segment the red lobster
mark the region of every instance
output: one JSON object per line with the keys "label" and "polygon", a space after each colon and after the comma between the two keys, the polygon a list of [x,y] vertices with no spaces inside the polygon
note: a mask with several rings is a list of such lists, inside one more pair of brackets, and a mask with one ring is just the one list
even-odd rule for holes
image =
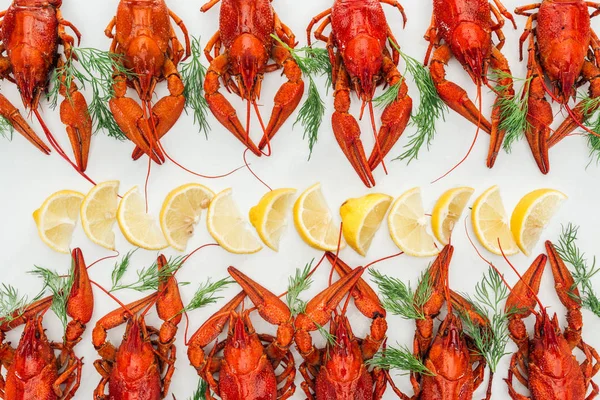
{"label": "red lobster", "polygon": [[[599,392],[597,384],[591,381],[600,368],[600,358],[596,350],[583,341],[581,331],[583,326],[580,302],[578,300],[579,293],[574,284],[573,277],[556,251],[552,243],[547,240],[546,245],[548,256],[542,254],[533,263],[511,292],[506,303],[506,310],[511,313],[509,325],[510,335],[518,347],[518,351],[512,356],[507,380],[509,396],[515,400],[524,400],[529,398],[518,393],[513,386],[513,377],[531,390],[531,400],[576,400],[593,399]],[[552,319],[536,297],[548,257],[553,273],[556,291],[561,302],[567,309],[567,328],[561,332],[556,315]],[[536,317],[534,336],[530,338],[523,320],[534,313]],[[572,353],[575,348],[579,348],[585,356],[585,361],[580,364]],[[536,304],[540,304],[540,311],[534,311]],[[591,394],[585,397],[591,385]]]}
{"label": "red lobster", "polygon": [[[159,141],[173,126],[179,118],[185,106],[184,85],[177,68],[184,55],[189,56],[191,51],[189,36],[183,21],[168,8],[164,0],[120,0],[116,15],[105,30],[106,36],[112,39],[110,51],[120,56],[124,67],[133,74],[115,73],[114,96],[109,102],[110,108],[119,127],[136,146],[132,156],[136,160],[145,153],[156,163],[161,164],[165,161],[164,154]],[[167,80],[169,95],[161,99],[152,106],[151,102],[157,83]],[[184,34],[185,42],[185,50],[178,39],[171,23],[171,19],[177,24]],[[126,96],[128,86],[135,89],[143,107],[139,106],[135,100]]]}
{"label": "red lobster", "polygon": [[[20,92],[23,106],[35,114],[43,128],[50,143],[58,153],[82,173],[86,170],[92,133],[92,123],[85,98],[78,91],[73,81],[68,89],[62,81],[59,90],[62,96],[66,97],[60,105],[60,120],[65,124],[77,165],[73,165],[47,128],[39,113],[39,103],[42,95],[47,88],[51,72],[71,59],[74,38],[66,33],[66,27],[71,28],[79,40],[80,34],[73,24],[63,19],[60,9],[63,0],[14,0],[7,10],[1,13],[0,77],[16,84]],[[18,111],[4,96],[0,94],[0,115],[8,120],[12,126],[42,152],[49,154],[50,150],[35,133]],[[65,59],[58,54],[58,46],[62,44]]]}
{"label": "red lobster", "polygon": [[[434,0],[432,22],[424,38],[430,43],[424,62],[430,65],[430,72],[439,96],[449,107],[492,136],[486,164],[489,168],[493,167],[505,135],[505,130],[499,128],[502,122],[499,99],[504,98],[512,98],[514,94],[513,83],[508,63],[501,51],[505,41],[502,31],[506,17],[516,26],[513,17],[498,0],[491,4],[489,0]],[[490,122],[481,114],[481,106],[476,107],[464,89],[450,81],[446,80],[445,66],[453,55],[467,72],[478,89],[478,97],[481,104],[481,85],[489,85],[488,72],[490,66],[501,73],[496,84],[504,90],[498,91]],[[495,46],[492,41],[492,33],[495,33],[499,41]],[[492,21],[492,14],[496,21]]]}
{"label": "red lobster", "polygon": [[[198,373],[209,385],[205,394],[207,399],[214,399],[210,391],[224,399],[245,400],[272,399],[287,399],[295,393],[294,377],[296,372],[294,358],[289,349],[294,331],[290,310],[278,297],[233,267],[229,267],[228,272],[240,285],[243,290],[204,323],[192,337],[188,345],[188,358]],[[250,319],[251,310],[243,311],[241,315],[235,311],[243,302],[246,296],[254,303],[256,309],[263,319],[278,326],[277,336],[256,333]],[[205,354],[204,349],[222,333],[229,321],[227,340],[215,343],[210,352]],[[275,373],[280,364],[283,368],[280,373]],[[219,373],[218,379],[213,375]]]}
{"label": "red lobster", "polygon": [[[275,35],[284,43],[291,48],[295,47],[295,37],[292,31],[282,22],[274,11],[270,0],[222,0],[219,20],[219,30],[211,39],[205,49],[205,55],[210,63],[204,84],[205,97],[212,112],[222,125],[230,131],[256,155],[260,156],[267,145],[298,105],[304,92],[304,84],[301,70],[287,48],[273,39],[271,35]],[[281,68],[287,80],[276,93],[272,113],[262,139],[257,148],[249,136],[250,105],[253,105],[257,114],[260,118],[256,102],[260,96],[264,73],[276,71]],[[235,110],[228,100],[219,92],[221,78],[228,91],[232,91],[247,102],[247,125],[245,129],[238,118]],[[201,11],[206,12],[221,0],[212,0],[202,6]],[[275,64],[267,64],[271,58]],[[221,55],[221,45],[225,50]],[[210,54],[214,48],[214,57]]]}
{"label": "red lobster", "polygon": [[[589,82],[589,97],[595,100],[600,94],[600,71],[598,63],[600,59],[600,40],[590,26],[590,18],[600,14],[600,4],[578,0],[544,0],[540,3],[520,7],[515,10],[516,14],[528,16],[525,30],[520,39],[522,60],[523,56],[523,44],[529,37],[527,75],[529,88],[527,102],[528,106],[526,136],[536,162],[541,172],[547,174],[550,168],[548,150],[569,134],[597,109],[597,106],[586,109],[582,100],[572,111],[567,104],[570,98],[575,97],[577,87]],[[552,109],[545,97],[546,93],[566,108],[570,115],[552,135],[550,127],[553,119]],[[552,84],[552,94],[544,81],[546,75]],[[588,7],[596,10],[590,15]],[[536,20],[536,28],[532,27]]]}
{"label": "red lobster", "polygon": [[[304,379],[302,386],[307,398],[320,400],[333,399],[381,399],[387,387],[387,378],[385,372],[378,368],[369,369],[365,362],[373,357],[380,348],[386,337],[387,326],[386,313],[373,289],[361,277],[365,269],[361,267],[353,269],[331,253],[327,253],[327,257],[341,278],[308,302],[305,313],[299,314],[295,321],[296,332],[294,338],[300,354],[304,360],[299,369]],[[340,315],[336,310],[337,306],[348,293],[353,297],[357,309],[366,317],[372,320],[369,334],[364,339],[356,337],[345,314],[346,306]],[[324,349],[317,348],[313,345],[310,332],[316,330],[330,321],[330,333],[335,336],[335,343],[328,343]]]}
{"label": "red lobster", "polygon": [[[332,68],[332,82],[335,89],[334,96],[334,104],[335,110],[332,116],[333,131],[340,147],[356,172],[367,187],[376,186],[372,172],[382,161],[398,140],[407,126],[412,108],[412,100],[408,95],[408,89],[402,76],[397,69],[400,55],[398,50],[399,46],[390,29],[380,3],[392,5],[400,11],[406,23],[406,18],[402,6],[395,0],[336,0],[332,8],[322,12],[313,18],[307,29],[307,38],[310,46],[312,29],[320,20],[325,19],[314,33],[315,38],[326,43]],[[362,102],[361,118],[365,106],[368,102],[372,126],[375,134],[376,144],[368,160],[360,136],[360,128],[356,120],[349,112],[351,90],[354,90]],[[378,132],[375,126],[372,103],[376,88],[383,83],[390,86],[399,85],[397,96],[384,110],[381,117],[382,124]],[[331,32],[329,36],[324,36],[323,31],[331,24]],[[391,54],[387,41],[392,41]]]}
{"label": "red lobster", "polygon": [[[178,285],[173,275],[160,281],[158,291],[142,299],[117,309],[98,320],[92,334],[93,344],[101,358],[93,363],[102,378],[94,392],[94,400],[112,399],[110,400],[133,399],[156,400],[165,398],[168,394],[171,378],[175,370],[176,350],[174,343],[183,308]],[[116,347],[107,340],[107,331],[127,322],[126,330],[121,345]],[[159,330],[145,324],[144,315],[154,303],[159,317],[163,322]],[[156,261],[159,271],[167,265],[167,259],[161,254]]]}
{"label": "red lobster", "polygon": [[[53,400],[57,399],[66,400],[73,398],[81,382],[82,360],[76,356],[73,349],[80,340],[87,324],[91,319],[93,311],[93,295],[81,249],[75,249],[72,253],[74,268],[73,284],[67,302],[67,315],[73,319],[68,324],[62,343],[49,342],[42,324],[44,314],[52,306],[53,296],[46,297],[33,303],[22,312],[16,311],[10,319],[0,319],[0,366],[7,369],[6,378],[0,377],[0,398],[8,400]],[[6,333],[25,323],[25,326],[17,349],[4,342]],[[58,357],[54,354],[57,350],[61,352]]]}

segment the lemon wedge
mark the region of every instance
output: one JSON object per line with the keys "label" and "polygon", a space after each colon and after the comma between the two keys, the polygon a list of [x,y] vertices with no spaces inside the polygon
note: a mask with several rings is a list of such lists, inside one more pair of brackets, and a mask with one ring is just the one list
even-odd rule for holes
{"label": "lemon wedge", "polygon": [[[508,218],[502,200],[498,186],[492,186],[479,196],[474,203],[472,210],[472,223],[475,234],[480,242],[486,249],[495,254],[501,255],[503,250],[505,255],[515,255],[519,250],[514,240],[508,225]],[[500,241],[501,247],[499,246]]]}
{"label": "lemon wedge", "polygon": [[428,231],[428,220],[425,214],[422,201],[420,188],[413,188],[400,196],[392,205],[388,218],[388,224],[391,237],[394,242],[402,251],[409,255],[420,257],[426,257],[433,256],[439,253],[432,236]]}
{"label": "lemon wedge", "polygon": [[[304,241],[309,245],[317,249],[327,251],[336,251],[338,247],[339,230],[339,226],[334,222],[332,214],[322,193],[320,183],[317,183],[304,191],[295,202],[293,212],[295,225],[298,232]],[[340,248],[345,247],[345,242],[340,242]]]}
{"label": "lemon wedge", "polygon": [[117,220],[116,217],[118,205],[118,199],[119,181],[108,181],[95,185],[82,201],[80,210],[81,220],[84,231],[89,239],[93,242],[101,246],[110,250],[115,250],[115,235],[113,231],[113,227]]}
{"label": "lemon wedge", "polygon": [[202,210],[208,208],[211,200],[214,196],[214,192],[201,184],[191,183],[176,188],[169,193],[165,199],[162,206],[159,218],[161,228],[164,235],[170,246],[179,251],[185,251],[188,242],[194,233],[194,229],[200,219]]}
{"label": "lemon wedge", "polygon": [[254,226],[262,241],[270,248],[275,251],[278,251],[281,238],[284,230],[287,226],[287,221],[286,214],[289,210],[292,204],[293,197],[297,189],[283,188],[271,191],[262,197],[258,204],[252,208],[249,213],[250,223]]}
{"label": "lemon wedge", "polygon": [[340,214],[342,218],[344,237],[349,246],[353,248],[359,255],[365,256],[372,242],[374,235],[378,230],[389,208],[393,198],[387,195],[378,193],[374,193],[358,198],[353,198],[346,201],[340,208]]}
{"label": "lemon wedge", "polygon": [[551,189],[539,189],[526,194],[519,202],[512,213],[511,222],[511,230],[516,242],[518,246],[525,255],[529,256],[531,251],[538,241],[544,229],[548,224],[560,206],[567,198],[565,194],[559,191]]}
{"label": "lemon wedge", "polygon": [[146,213],[144,200],[139,191],[138,187],[134,186],[122,198],[117,211],[117,220],[121,230],[126,239],[133,245],[149,250],[158,250],[166,248],[168,245],[161,230],[156,221],[152,216]]}
{"label": "lemon wedge", "polygon": [[231,189],[226,189],[215,196],[209,205],[207,216],[207,226],[210,233],[217,242],[225,249],[230,252],[238,254],[248,254],[255,253],[261,250],[262,246],[259,241],[252,233],[247,223],[242,216],[233,200]]}
{"label": "lemon wedge", "polygon": [[38,210],[34,211],[33,217],[37,227],[39,235],[43,242],[57,252],[65,253],[69,253],[69,248],[73,233],[77,223],[81,203],[84,199],[84,195],[78,192],[68,190],[64,190],[55,193],[47,198]]}
{"label": "lemon wedge", "polygon": [[434,207],[431,220],[433,233],[440,243],[445,245],[449,244],[451,234],[463,212],[475,189],[468,187],[459,187],[448,190],[440,196]]}

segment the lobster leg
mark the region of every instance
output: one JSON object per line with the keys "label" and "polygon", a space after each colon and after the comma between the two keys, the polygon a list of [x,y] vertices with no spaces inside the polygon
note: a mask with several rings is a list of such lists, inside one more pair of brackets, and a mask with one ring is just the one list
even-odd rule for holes
{"label": "lobster leg", "polygon": [[[286,48],[280,45],[273,45],[272,56],[278,66],[283,67],[283,73],[289,81],[284,83],[276,93],[273,110],[265,133],[259,144],[259,149],[264,149],[283,124],[297,107],[301,99],[304,92],[304,83],[302,79],[302,73],[297,63]],[[284,37],[283,33],[280,28],[276,28],[276,32],[279,37]]]}
{"label": "lobster leg", "polygon": [[504,76],[500,77],[497,86],[503,88],[503,92],[498,92],[493,108],[491,121],[492,125],[489,150],[487,160],[487,167],[491,169],[494,165],[505,137],[506,131],[499,129],[501,122],[501,117],[500,100],[503,98],[512,98],[515,94],[513,86],[513,81],[511,77],[511,72],[507,60],[497,47],[492,46],[491,61],[492,68],[503,72]]}
{"label": "lobster leg", "polygon": [[435,49],[430,65],[430,73],[437,91],[441,99],[452,109],[476,125],[480,125],[481,129],[490,134],[492,130],[491,123],[485,118],[469,98],[465,90],[453,82],[446,80],[445,66],[451,58],[451,50],[447,44],[443,44]]}
{"label": "lobster leg", "polygon": [[[308,26],[306,30],[307,40],[308,45],[311,46],[312,44],[311,33],[313,28],[319,21],[328,16],[331,14],[332,10],[331,8],[328,9],[323,11],[314,17],[313,17]],[[316,32],[315,33],[315,38],[319,40],[323,40],[321,38],[317,37]],[[329,20],[330,22],[330,17]]]}
{"label": "lobster leg", "polygon": [[[370,330],[370,334],[365,337],[361,344],[361,348],[364,359],[371,359],[380,348],[386,337],[387,328],[386,313],[376,293],[364,279],[360,278],[350,292],[357,308],[362,314],[368,318],[372,319]],[[329,252],[325,255],[342,279],[353,271],[351,267],[338,258],[333,253]]]}
{"label": "lobster leg", "polygon": [[46,154],[50,154],[50,150],[42,140],[37,135],[22,116],[16,107],[14,107],[4,95],[0,94],[0,116],[8,120],[12,127],[35,146],[39,150]]}
{"label": "lobster leg", "polygon": [[206,78],[204,83],[205,97],[211,111],[223,126],[226,128],[251,151],[256,155],[260,157],[261,153],[254,143],[249,137],[249,133],[245,130],[237,116],[236,111],[230,103],[219,91],[220,86],[219,79],[227,70],[229,65],[229,59],[227,54],[222,54],[212,60],[206,74]]}
{"label": "lobster leg", "polygon": [[412,107],[412,100],[408,95],[408,89],[405,80],[399,72],[393,61],[388,57],[384,55],[382,69],[387,83],[390,87],[400,82],[400,86],[396,99],[384,109],[381,118],[382,122],[377,139],[379,146],[375,146],[368,160],[369,168],[373,171],[394,146],[404,131],[410,119]]}
{"label": "lobster leg", "polygon": [[332,116],[332,123],[334,134],[341,149],[365,185],[370,188],[375,186],[375,181],[368,163],[360,136],[360,128],[355,118],[349,113],[350,105],[350,88],[348,75],[342,63],[340,63],[335,86],[334,99],[334,104],[335,110]]}

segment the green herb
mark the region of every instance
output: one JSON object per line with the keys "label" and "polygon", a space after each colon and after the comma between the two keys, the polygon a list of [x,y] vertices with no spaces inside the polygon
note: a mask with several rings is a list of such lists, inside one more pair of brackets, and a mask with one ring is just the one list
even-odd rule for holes
{"label": "green herb", "polygon": [[111,274],[112,286],[114,288],[120,282],[130,265],[130,260],[132,256],[137,250],[137,249],[130,251],[124,255],[122,259],[116,263],[113,270]]}
{"label": "green herb", "polygon": [[[90,48],[72,48],[72,54],[65,60],[64,65],[55,68],[50,80],[51,84],[47,96],[52,108],[57,107],[61,86],[70,88],[72,84],[79,85],[83,88],[90,87],[92,91],[92,100],[88,106],[88,112],[94,124],[94,133],[104,129],[109,136],[123,141],[127,138],[118,126],[108,106],[108,101],[114,97],[113,80],[113,75],[122,75],[128,78],[134,76],[133,72],[125,68],[122,61],[123,56],[108,52]],[[70,95],[68,89],[65,96],[70,100]]]}
{"label": "green herb", "polygon": [[314,321],[312,321],[315,325],[316,326],[318,331],[325,340],[328,346],[334,346],[338,345],[336,336],[331,333],[326,329],[325,328]]}
{"label": "green herb", "polygon": [[12,141],[14,130],[13,126],[8,119],[7,119],[2,116],[0,116],[0,136],[9,140],[10,141]]}
{"label": "green herb", "polygon": [[[600,317],[600,301],[593,287],[591,280],[600,270],[596,265],[596,261],[595,256],[589,265],[584,253],[578,247],[576,243],[579,226],[570,223],[565,227],[563,226],[556,250],[562,260],[574,267],[572,273],[574,280],[574,287],[570,289],[580,288],[580,295],[579,299],[583,307],[589,310]],[[571,293],[572,297],[578,298],[574,293]]]}
{"label": "green herb", "polygon": [[395,369],[393,370],[407,371],[407,373],[415,373],[425,375],[434,376],[435,374],[426,367],[410,350],[407,346],[399,346],[398,348],[388,347],[383,350],[380,350],[371,360],[366,360],[366,364],[386,370]]}
{"label": "green herb", "polygon": [[0,319],[4,322],[9,322],[20,316],[30,304],[40,298],[41,294],[39,295],[30,302],[27,295],[20,295],[17,289],[11,285],[1,284],[0,289]]}
{"label": "green herb", "polygon": [[310,278],[310,273],[314,259],[302,269],[297,268],[294,276],[288,278],[288,287],[286,297],[287,304],[291,312],[294,317],[305,312],[306,306],[307,303],[299,298],[300,294],[311,286],[312,282]]}
{"label": "green herb", "polygon": [[304,129],[304,138],[308,137],[309,147],[309,160],[314,146],[318,139],[318,133],[325,111],[325,105],[320,95],[317,87],[313,79],[314,76],[318,76],[327,75],[327,80],[326,87],[331,86],[332,78],[332,69],[327,50],[320,48],[304,47],[296,49],[289,46],[274,34],[270,35],[285,48],[288,50],[298,65],[303,74],[309,78],[309,85],[307,98],[299,111],[298,116],[294,124],[300,123]]}
{"label": "green herb", "polygon": [[206,395],[205,397],[206,392],[208,389],[208,385],[206,381],[204,379],[200,378],[196,389],[193,394],[189,399],[190,400],[206,400]]}
{"label": "green herb", "polygon": [[141,292],[152,290],[156,291],[161,281],[169,277],[180,268],[186,256],[181,256],[171,259],[169,259],[166,265],[159,271],[157,263],[155,262],[150,266],[137,271],[137,280],[130,283],[122,283],[120,282],[124,272],[116,272],[121,265],[117,264],[112,274],[113,276],[118,275],[120,279],[113,281],[113,285],[110,291],[112,292],[124,289],[129,289]]}
{"label": "green herb", "polygon": [[373,103],[376,107],[381,108],[385,108],[392,104],[393,102],[397,100],[399,90],[404,78],[393,85],[389,86],[382,94],[378,96],[373,99]]}
{"label": "green herb", "polygon": [[382,274],[376,270],[372,269],[368,271],[372,277],[374,282],[378,285],[379,291],[382,297],[381,301],[384,308],[393,314],[401,316],[402,318],[419,320],[426,319],[422,309],[431,296],[432,291],[429,270],[422,275],[416,291],[413,291],[409,283],[408,285],[396,278],[387,276]]}
{"label": "green herb", "polygon": [[490,267],[487,273],[480,282],[478,282],[475,288],[475,295],[473,299],[467,295],[463,295],[468,302],[472,304],[475,311],[481,316],[489,320],[489,326],[482,326],[473,320],[467,312],[459,311],[460,316],[463,321],[463,327],[465,334],[471,337],[479,354],[485,358],[492,372],[495,373],[499,362],[502,357],[507,354],[506,348],[509,338],[508,325],[508,319],[513,313],[513,311],[505,312],[501,304],[508,297],[508,290],[501,277],[494,269]]}
{"label": "green herb", "polygon": [[231,284],[235,283],[235,281],[225,278],[217,281],[213,283],[209,277],[206,282],[202,283],[197,290],[189,304],[181,311],[186,312],[194,310],[216,302],[216,301],[222,297],[216,297],[215,294]]}
{"label": "green herb", "polygon": [[202,54],[200,41],[199,38],[192,37],[191,44],[191,55],[190,60],[180,66],[181,77],[184,84],[184,91],[186,114],[191,108],[194,118],[194,123],[199,125],[199,132],[204,132],[207,139],[210,126],[207,120],[208,110],[208,104],[204,96],[203,86],[206,74],[206,69],[201,61]]}
{"label": "green herb", "polygon": [[[518,79],[503,71],[499,70],[493,70],[492,72],[496,81],[506,80],[510,80],[511,84],[502,85],[498,84],[494,89],[498,94],[497,104],[500,111],[500,122],[497,129],[505,132],[505,137],[503,147],[506,152],[510,153],[512,149],[512,145],[523,138],[527,130],[531,128],[527,119],[528,109],[528,100],[531,78],[525,79]],[[508,95],[509,86],[515,81],[523,81],[522,86],[516,94]]]}
{"label": "green herb", "polygon": [[65,330],[68,322],[67,317],[67,304],[69,299],[72,286],[74,282],[74,264],[72,263],[68,276],[60,276],[57,272],[38,266],[34,266],[34,269],[30,273],[42,278],[46,288],[50,289],[50,290],[53,295],[52,310],[61,321]]}
{"label": "green herb", "polygon": [[[598,110],[600,106],[600,98],[592,98],[587,95],[579,96],[581,100],[580,102],[582,115],[584,115],[584,120],[583,122],[587,128],[596,133],[600,133],[600,114]],[[596,158],[596,163],[600,163],[600,137],[589,133],[587,134],[588,142],[588,147],[590,151],[590,155],[591,161]]]}

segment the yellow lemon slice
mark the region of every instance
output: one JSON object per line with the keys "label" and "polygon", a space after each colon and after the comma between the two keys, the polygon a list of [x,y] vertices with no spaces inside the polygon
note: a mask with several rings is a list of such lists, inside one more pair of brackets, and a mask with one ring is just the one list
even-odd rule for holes
{"label": "yellow lemon slice", "polygon": [[529,256],[531,251],[538,241],[544,229],[548,224],[560,206],[567,198],[565,194],[559,191],[551,189],[539,189],[526,194],[519,202],[512,213],[511,222],[511,230],[517,244],[523,253]]}
{"label": "yellow lemon slice", "polygon": [[85,196],[78,192],[68,190],[64,190],[55,193],[47,198],[38,210],[34,211],[33,217],[37,227],[39,235],[43,242],[57,252],[65,253],[69,253],[69,248],[73,233],[77,223],[81,203]]}
{"label": "yellow lemon slice", "polygon": [[499,241],[505,255],[514,255],[519,251],[508,225],[508,218],[497,186],[492,186],[477,198],[472,209],[472,223],[475,234],[482,245],[491,252],[498,255],[502,254],[501,250],[499,246]]}
{"label": "yellow lemon slice", "polygon": [[200,219],[202,210],[208,208],[214,194],[210,189],[200,184],[192,183],[180,186],[170,192],[165,199],[162,206],[159,218],[161,227],[164,235],[170,246],[179,251],[185,251],[187,243],[194,233],[194,229]]}
{"label": "yellow lemon slice", "polygon": [[247,223],[242,216],[233,200],[231,189],[226,189],[214,197],[209,206],[207,216],[207,226],[210,233],[217,242],[225,249],[230,252],[238,254],[249,254],[259,252],[262,248],[260,242],[252,233]]}
{"label": "yellow lemon slice", "polygon": [[274,251],[278,251],[281,237],[287,225],[287,219],[286,215],[290,208],[292,203],[293,198],[297,189],[283,188],[271,191],[264,195],[258,204],[252,208],[249,213],[250,223],[254,226],[263,242]]}
{"label": "yellow lemon slice", "polygon": [[156,220],[150,214],[146,213],[144,200],[136,185],[126,193],[121,200],[117,212],[117,220],[121,230],[126,239],[133,245],[149,250],[158,250],[166,248],[168,245],[160,228]]}
{"label": "yellow lemon slice", "polygon": [[388,224],[391,237],[397,246],[404,252],[409,255],[420,257],[426,257],[433,256],[439,253],[432,236],[428,231],[428,219],[425,214],[421,196],[420,188],[415,188],[406,192],[396,199],[391,208],[388,218]]}
{"label": "yellow lemon slice", "polygon": [[440,243],[447,245],[450,241],[451,234],[463,212],[475,189],[468,187],[459,187],[448,190],[439,198],[434,207],[431,220],[433,233]]}
{"label": "yellow lemon slice", "polygon": [[101,246],[110,250],[115,250],[115,235],[113,231],[113,227],[117,220],[116,218],[118,205],[118,199],[119,181],[108,181],[95,185],[82,201],[80,210],[81,220],[84,231],[89,239],[93,242]]}
{"label": "yellow lemon slice", "polygon": [[[327,251],[336,251],[338,247],[339,230],[339,226],[335,223],[331,212],[322,193],[320,183],[317,183],[303,192],[296,201],[294,205],[294,221],[297,231],[305,242],[309,245],[317,249]],[[346,245],[343,241],[340,245],[341,249]]]}
{"label": "yellow lemon slice", "polygon": [[384,194],[374,193],[358,198],[353,198],[346,201],[340,208],[340,214],[342,218],[344,237],[349,246],[361,255],[365,256],[372,242],[374,235],[378,230],[389,208],[393,197]]}

